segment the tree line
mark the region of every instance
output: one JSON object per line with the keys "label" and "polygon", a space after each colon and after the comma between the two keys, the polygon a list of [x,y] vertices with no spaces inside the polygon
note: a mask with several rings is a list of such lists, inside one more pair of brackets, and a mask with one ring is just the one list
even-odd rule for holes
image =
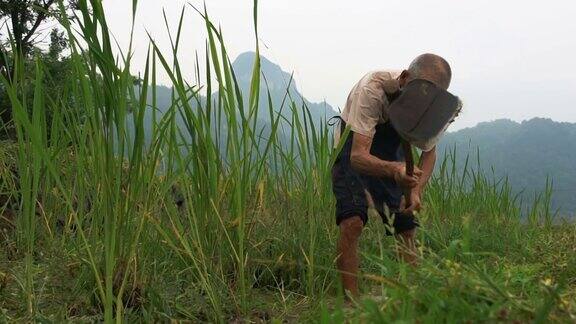
{"label": "tree line", "polygon": [[64,14],[73,18],[80,3],[76,0],[59,1],[55,0],[0,0],[0,74],[3,82],[0,82],[0,139],[13,138],[15,134],[14,125],[12,119],[12,108],[5,88],[7,84],[18,83],[19,96],[31,100],[33,95],[32,86],[35,81],[35,64],[42,64],[47,76],[44,80],[52,98],[58,98],[62,93],[63,85],[70,72],[69,55],[67,51],[67,41],[65,33],[59,28],[58,19]]}

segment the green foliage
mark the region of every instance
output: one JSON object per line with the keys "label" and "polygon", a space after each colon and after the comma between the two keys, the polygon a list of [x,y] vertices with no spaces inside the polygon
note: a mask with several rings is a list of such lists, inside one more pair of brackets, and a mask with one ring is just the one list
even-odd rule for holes
{"label": "green foliage", "polygon": [[65,11],[72,10],[76,7],[76,0],[67,1],[49,0],[0,0],[0,18],[7,26],[9,35],[0,35],[2,39],[3,44],[10,43],[12,53],[19,53],[25,57],[32,52],[41,38],[39,34],[44,24],[49,21],[58,18],[61,13],[59,6],[61,2]]}
{"label": "green foliage", "polygon": [[[260,58],[256,50],[248,93],[242,91],[228,57],[221,32],[213,25],[205,11],[199,11],[208,32],[205,84],[189,84],[183,77],[177,56],[182,24],[170,36],[172,53],[163,53],[152,39],[142,77],[137,87],[130,73],[131,48],[118,66],[100,0],[80,1],[81,22],[63,21],[71,51],[71,73],[64,89],[72,100],[55,100],[45,83],[53,77],[42,59],[35,60],[31,98],[19,91],[25,76],[12,81],[1,79],[13,106],[17,143],[9,150],[0,145],[0,166],[11,164],[16,173],[0,172],[3,182],[0,189],[18,201],[0,209],[3,218],[13,213],[16,230],[5,230],[0,245],[0,315],[3,321],[163,322],[185,320],[195,322],[269,321],[328,322],[451,321],[543,320],[570,321],[576,314],[574,282],[574,224],[555,227],[542,221],[544,208],[534,208],[534,222],[522,223],[508,183],[493,183],[480,173],[464,172],[465,178],[458,177],[454,165],[446,162],[431,184],[425,198],[428,209],[419,215],[422,227],[419,238],[423,258],[421,267],[412,270],[394,260],[394,240],[383,236],[383,224],[371,220],[363,235],[363,289],[367,298],[355,310],[345,311],[334,266],[336,230],[330,180],[331,166],[337,153],[332,147],[330,130],[316,121],[307,107],[289,99],[276,108],[268,88],[264,104],[261,100]],[[155,117],[158,96],[156,78],[160,68],[169,75],[173,92],[170,103],[160,118]],[[256,124],[265,114],[271,125],[266,137]],[[291,126],[288,143],[282,143],[281,123]],[[198,93],[202,86],[212,89],[203,100]],[[81,40],[74,37],[73,27],[79,28]]]}
{"label": "green foliage", "polygon": [[[44,91],[48,99],[57,103],[66,102],[69,107],[73,99],[69,91],[70,83],[74,82],[70,57],[63,55],[66,40],[61,32],[54,29],[51,35],[52,40],[49,51],[45,51],[38,49],[34,49],[34,54],[23,61],[20,65],[22,69],[17,76],[18,82],[16,89],[24,101],[33,102],[34,98],[34,86],[36,83],[37,77],[35,70],[40,64],[45,74],[42,80]],[[12,103],[9,97],[8,90],[4,85],[0,87],[0,111],[12,112]],[[0,126],[0,138],[14,138],[9,134],[14,132],[13,128],[14,126],[13,121],[4,121]],[[54,111],[51,109],[52,105],[46,105],[41,108],[47,109],[46,116],[49,125],[53,117]],[[28,112],[31,113],[31,105],[27,105]],[[73,108],[82,111],[82,106]],[[51,133],[48,129],[48,137]]]}
{"label": "green foliage", "polygon": [[[535,118],[521,123],[505,120],[501,120],[480,124],[475,127],[448,134],[442,144],[441,150],[456,150],[457,152],[478,151],[472,154],[471,168],[482,172],[497,179],[506,178],[515,190],[513,194],[520,194],[523,207],[528,208],[536,195],[546,190],[548,185],[551,185],[552,195],[550,203],[552,212],[559,211],[559,215],[570,218],[576,214],[576,201],[572,198],[576,192],[576,168],[574,167],[576,159],[576,124],[555,122],[548,119]],[[458,154],[458,165],[463,166],[465,162],[465,154]],[[480,154],[480,164],[476,163],[477,154]]]}
{"label": "green foliage", "polygon": [[[45,64],[53,79],[44,85],[52,92],[54,100],[59,100],[63,95],[62,88],[66,81],[70,79],[68,59],[62,56],[67,47],[67,43],[63,32],[59,31],[58,27],[50,29],[50,41],[48,50],[43,50],[44,27],[48,21],[55,20],[72,13],[76,6],[76,1],[38,0],[0,0],[0,20],[6,25],[7,34],[0,34],[0,72],[4,78],[12,82],[17,78],[22,78],[19,90],[21,96],[28,96],[32,93],[31,86],[35,82],[32,78],[34,74],[36,59]],[[7,89],[0,87],[0,139],[14,137],[12,109],[7,93]]]}

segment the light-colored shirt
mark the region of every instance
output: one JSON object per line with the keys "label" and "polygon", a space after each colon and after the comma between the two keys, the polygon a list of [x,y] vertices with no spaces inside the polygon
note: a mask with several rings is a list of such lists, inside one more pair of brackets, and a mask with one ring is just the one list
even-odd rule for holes
{"label": "light-colored shirt", "polygon": [[[341,113],[341,117],[353,132],[361,134],[369,137],[373,137],[375,133],[375,128],[377,124],[382,124],[388,122],[388,114],[389,102],[385,93],[391,93],[397,91],[397,87],[393,89],[394,85],[387,81],[397,79],[401,72],[392,70],[381,70],[368,73],[354,86],[349,95],[344,109]],[[340,137],[340,127],[336,127],[335,132],[335,146],[338,142]]]}
{"label": "light-colored shirt", "polygon": [[[351,131],[370,137],[374,137],[376,125],[388,122],[388,109],[390,104],[385,93],[393,93],[398,91],[398,85],[387,81],[394,80],[398,78],[401,72],[392,70],[381,70],[371,72],[367,74],[354,86],[349,95],[344,109],[341,114],[341,117],[351,129]],[[374,201],[369,192],[365,189],[365,193],[369,208],[375,209]],[[340,137],[340,127],[338,126],[334,131],[334,146],[337,147]]]}
{"label": "light-colored shirt", "polygon": [[375,128],[377,124],[387,123],[388,119],[388,113],[389,103],[386,94],[386,90],[390,92],[398,89],[385,89],[391,85],[386,82],[397,78],[401,73],[393,71],[375,71],[367,74],[354,86],[349,95],[344,109],[341,116],[344,121],[349,125],[352,131],[369,137],[373,137],[375,133]]}

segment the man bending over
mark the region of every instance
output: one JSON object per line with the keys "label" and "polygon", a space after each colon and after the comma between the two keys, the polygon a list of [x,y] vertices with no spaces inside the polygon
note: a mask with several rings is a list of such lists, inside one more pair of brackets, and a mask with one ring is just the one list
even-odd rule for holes
{"label": "man bending over", "polygon": [[[459,99],[447,92],[451,79],[451,68],[445,59],[433,54],[423,54],[415,59],[408,68],[400,73],[388,71],[375,71],[364,76],[354,87],[348,97],[346,105],[341,115],[341,126],[335,131],[336,143],[347,125],[351,130],[332,169],[333,191],[336,198],[336,222],[340,229],[337,265],[341,275],[343,287],[352,296],[358,295],[357,275],[359,266],[358,243],[363,227],[368,220],[368,206],[374,207],[387,225],[387,234],[394,234],[399,242],[399,257],[413,266],[417,261],[415,234],[418,223],[413,214],[421,209],[421,195],[434,168],[436,158],[435,143],[461,108]],[[402,140],[423,150],[419,167],[415,167],[412,175],[407,175],[402,148]],[[409,197],[404,197],[404,192],[409,192]]]}

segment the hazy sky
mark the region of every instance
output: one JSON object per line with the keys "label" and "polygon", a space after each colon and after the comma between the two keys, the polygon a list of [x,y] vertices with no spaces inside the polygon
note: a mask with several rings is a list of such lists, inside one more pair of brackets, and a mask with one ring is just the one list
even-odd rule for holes
{"label": "hazy sky", "polygon": [[[510,118],[518,121],[534,117],[547,117],[560,121],[576,122],[576,5],[573,1],[491,0],[463,1],[459,0],[415,1],[339,0],[259,0],[259,32],[262,54],[289,72],[294,72],[299,90],[311,101],[326,101],[336,108],[343,107],[350,88],[366,72],[381,68],[404,69],[419,53],[432,52],[443,56],[452,64],[453,74],[451,90],[465,101],[465,111],[452,129],[472,126],[481,121]],[[252,0],[206,0],[206,6],[213,21],[221,25],[231,59],[243,52],[255,49],[252,17]],[[173,0],[139,0],[134,42],[136,52],[132,63],[137,67],[144,64],[148,40],[145,30],[165,49],[170,49],[162,13],[165,8],[171,28],[176,28],[181,9],[189,1]],[[205,34],[201,17],[187,6],[179,58],[189,78],[193,81],[194,53],[204,51]],[[131,22],[132,0],[104,0],[109,25],[122,47],[127,47]],[[202,7],[203,1],[190,0],[192,4]]]}

